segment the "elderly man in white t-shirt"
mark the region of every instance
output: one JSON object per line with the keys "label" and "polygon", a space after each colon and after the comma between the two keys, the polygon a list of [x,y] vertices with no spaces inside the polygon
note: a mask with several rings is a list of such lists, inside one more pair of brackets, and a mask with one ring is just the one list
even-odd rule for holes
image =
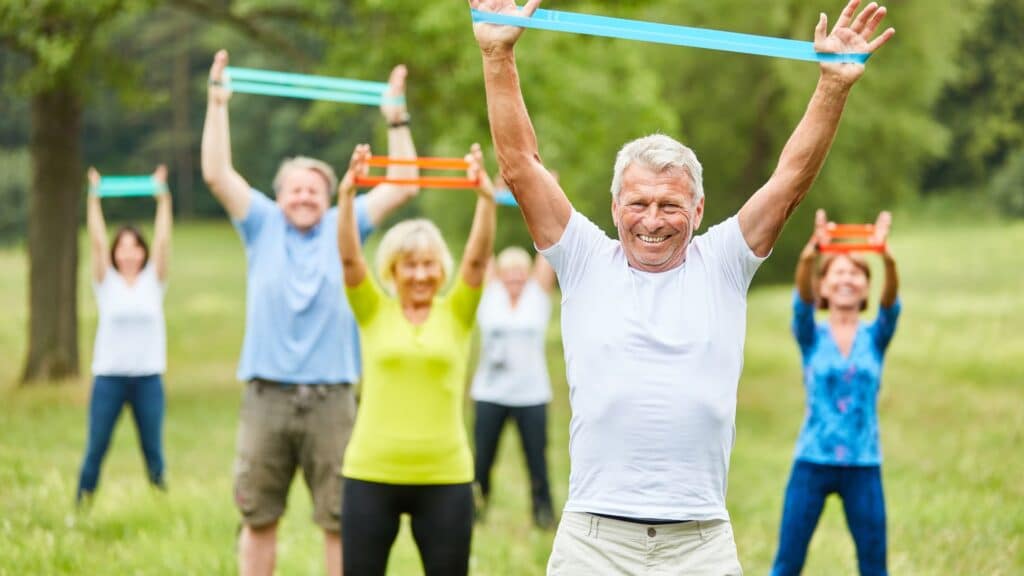
{"label": "elderly man in white t-shirt", "polygon": [[[563,293],[562,328],[572,410],[570,491],[548,566],[548,574],[742,574],[725,504],[728,463],[734,438],[737,383],[742,369],[747,289],[758,266],[770,252],[787,218],[808,192],[830,149],[849,91],[865,69],[856,63],[821,63],[819,81],[804,116],[784,148],[774,174],[735,215],[695,238],[704,210],[701,167],[691,150],[666,136],[650,136],[627,144],[619,153],[614,170],[611,208],[619,239],[613,241],[574,208],[540,160],[536,138],[520,90],[513,48],[523,28],[475,23],[474,31],[482,52],[489,116],[502,174],[517,199],[535,243],[556,270]],[[886,11],[873,3],[857,14],[858,0],[850,1],[830,33],[823,13],[815,30],[815,48],[822,53],[873,53],[893,35],[892,28],[874,37]],[[512,0],[469,0],[471,7],[483,11],[530,16],[541,2],[531,0],[520,10]]]}

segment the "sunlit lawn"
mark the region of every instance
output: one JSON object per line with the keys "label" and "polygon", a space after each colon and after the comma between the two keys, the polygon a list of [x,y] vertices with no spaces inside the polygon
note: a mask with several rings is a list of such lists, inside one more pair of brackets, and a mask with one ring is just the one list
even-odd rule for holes
{"label": "sunlit lawn", "polygon": [[[0,250],[0,466],[0,574],[232,574],[235,570],[234,550],[237,519],[231,496],[231,470],[241,385],[233,380],[244,317],[244,258],[239,239],[226,223],[180,225],[176,231],[172,277],[166,304],[169,333],[168,411],[165,431],[170,490],[166,495],[148,489],[130,419],[123,418],[103,471],[99,495],[89,514],[76,514],[72,503],[85,435],[89,380],[29,389],[15,388],[25,348],[26,261],[20,248]],[[1024,574],[1024,321],[1023,226],[994,223],[948,226],[925,222],[909,225],[898,215],[893,243],[902,271],[904,314],[888,359],[880,407],[889,526],[890,566],[892,574]],[[790,288],[758,288],[750,297],[746,364],[740,390],[737,436],[730,474],[729,502],[742,561],[748,574],[766,574],[774,551],[783,490],[803,409],[797,353],[788,333]],[[501,451],[492,509],[487,522],[474,533],[473,574],[542,574],[553,535],[529,526],[528,486],[516,436],[508,433]],[[314,574],[322,571],[322,540],[311,522],[308,492],[297,478],[280,536],[280,574]],[[556,501],[564,502],[568,478],[567,431],[569,413],[557,325],[548,342],[554,389],[549,455]],[[855,574],[854,553],[838,501],[829,503],[809,554],[808,574]],[[87,374],[96,313],[83,268],[80,293],[83,366]],[[418,559],[408,531],[404,529],[392,558],[392,574],[419,574]]]}

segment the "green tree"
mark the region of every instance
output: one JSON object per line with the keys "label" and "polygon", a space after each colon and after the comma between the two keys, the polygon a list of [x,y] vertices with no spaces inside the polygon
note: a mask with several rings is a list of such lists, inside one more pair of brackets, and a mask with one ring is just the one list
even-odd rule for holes
{"label": "green tree", "polygon": [[[119,53],[109,34],[125,23],[152,24],[135,19],[152,12],[158,2],[142,0],[49,0],[34,2],[23,0],[0,0],[0,47],[23,58],[27,65],[11,87],[30,101],[30,147],[32,162],[31,190],[29,195],[28,248],[30,265],[29,316],[29,346],[23,374],[24,382],[50,381],[74,376],[78,374],[77,319],[77,228],[83,173],[80,133],[87,102],[101,84],[114,87],[128,102],[137,96],[142,66],[131,66]],[[333,3],[311,0],[296,2],[205,2],[198,0],[172,0],[161,4],[197,14],[209,21],[224,22],[291,55],[303,54],[288,38],[265,25],[278,19],[293,22],[322,22],[321,17],[333,10]]]}
{"label": "green tree", "polygon": [[936,116],[953,135],[948,153],[927,172],[925,186],[931,190],[957,187],[983,189],[995,173],[1007,162],[1013,151],[1024,146],[1024,84],[1019,80],[1024,74],[1024,36],[1020,32],[1020,22],[1024,20],[1024,0],[991,0],[977,3],[971,13],[978,15],[967,20],[969,30],[960,53],[958,72],[947,86],[936,108]]}
{"label": "green tree", "polygon": [[[596,38],[530,31],[518,53],[525,96],[537,129],[546,166],[559,172],[563,186],[577,207],[609,226],[611,168],[617,149],[630,138],[656,130],[675,132],[676,122],[670,106],[660,97],[661,81],[643,58],[644,50],[640,43],[615,43]],[[479,53],[473,36],[466,2],[419,2],[415,0],[358,0],[351,3],[351,19],[326,56],[323,73],[371,79],[383,77],[393,64],[406,63],[410,70],[410,109],[420,155],[462,156],[473,141],[491,148]],[[397,217],[419,211],[437,222],[457,240],[468,229],[473,205],[472,196],[458,191],[425,191],[415,206]],[[505,207],[499,215],[499,246],[511,243],[530,245],[518,211]],[[340,126],[351,120],[351,112],[337,107],[315,107],[311,117],[316,124]],[[559,9],[600,11],[600,4],[592,2],[560,2]],[[347,158],[352,148],[334,151],[338,158]],[[383,141],[383,129],[377,125],[376,142]],[[489,169],[497,168],[492,154],[488,154]]]}
{"label": "green tree", "polygon": [[[771,258],[758,274],[759,281],[788,281],[794,260],[809,236],[815,208],[827,208],[830,218],[840,221],[873,221],[878,212],[915,195],[922,167],[945,150],[946,128],[929,113],[945,80],[955,72],[954,56],[959,29],[958,10],[970,0],[935,3],[924,0],[909,0],[892,6],[885,22],[897,29],[896,35],[868,64],[867,73],[853,90],[832,151],[814,187],[780,239]],[[719,52],[657,48],[649,57],[657,62],[661,75],[668,79],[663,97],[676,109],[681,130],[679,137],[694,148],[705,167],[705,187],[708,197],[706,222],[714,222],[734,212],[771,175],[783,146],[804,111],[817,79],[816,64]],[[711,3],[688,3],[680,7],[663,2],[651,3],[636,15],[651,20],[810,41],[819,12],[825,11],[833,24],[843,2],[810,3],[794,0],[766,4],[740,0],[721,0]]]}

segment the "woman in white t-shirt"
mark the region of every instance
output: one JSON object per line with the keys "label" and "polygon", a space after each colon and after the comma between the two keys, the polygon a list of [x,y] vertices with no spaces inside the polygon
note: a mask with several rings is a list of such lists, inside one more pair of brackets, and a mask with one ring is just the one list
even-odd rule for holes
{"label": "woman in white t-shirt", "polygon": [[545,454],[547,439],[547,406],[552,397],[545,353],[546,334],[551,312],[550,297],[556,277],[548,262],[539,254],[533,263],[529,253],[519,247],[508,247],[499,254],[487,282],[477,314],[481,335],[480,355],[471,393],[475,403],[475,477],[478,517],[482,519],[491,487],[490,476],[504,422],[510,417],[516,422],[530,475],[533,518],[536,526],[550,528],[554,521]]}
{"label": "woman in white t-shirt", "polygon": [[118,418],[125,403],[131,406],[150,482],[158,488],[164,488],[164,465],[161,435],[164,412],[163,373],[166,367],[166,336],[163,310],[172,223],[171,201],[166,184],[166,168],[160,165],[153,174],[157,207],[152,252],[138,229],[127,225],[118,230],[108,251],[107,232],[97,191],[100,177],[94,168],[89,169],[90,192],[87,203],[87,220],[91,251],[91,270],[98,311],[98,323],[92,366],[94,381],[90,400],[87,448],[80,475],[76,499],[80,504],[94,493],[98,484],[101,465]]}

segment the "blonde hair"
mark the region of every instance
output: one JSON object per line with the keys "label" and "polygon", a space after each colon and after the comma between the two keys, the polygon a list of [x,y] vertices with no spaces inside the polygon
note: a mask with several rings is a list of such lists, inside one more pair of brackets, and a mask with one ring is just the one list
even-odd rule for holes
{"label": "blonde hair", "polygon": [[327,191],[329,199],[334,196],[337,185],[337,177],[332,167],[326,163],[320,160],[303,156],[297,156],[292,158],[287,158],[281,163],[273,180],[273,187],[275,195],[280,194],[281,188],[288,173],[297,169],[301,169],[314,171],[322,177],[327,185]]}
{"label": "blonde hair", "polygon": [[496,267],[499,271],[514,268],[530,269],[532,265],[532,258],[526,250],[517,246],[509,246],[501,251],[496,258]]}
{"label": "blonde hair", "polygon": [[378,275],[383,286],[391,295],[395,294],[394,277],[394,269],[396,264],[402,257],[421,250],[431,253],[441,262],[443,272],[442,286],[452,274],[453,259],[440,231],[434,223],[426,219],[411,219],[399,223],[389,229],[382,239],[376,254],[376,266]]}

